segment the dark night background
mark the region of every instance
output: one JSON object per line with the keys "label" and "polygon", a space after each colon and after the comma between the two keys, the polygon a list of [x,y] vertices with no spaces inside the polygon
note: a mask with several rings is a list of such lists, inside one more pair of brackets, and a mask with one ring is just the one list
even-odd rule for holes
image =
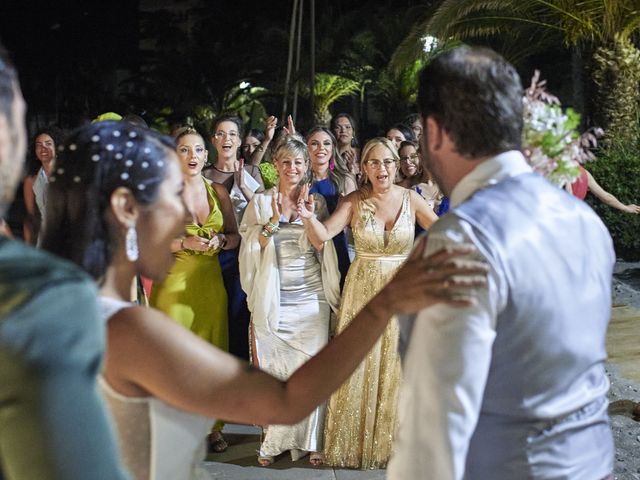
{"label": "dark night background", "polygon": [[[181,121],[199,105],[222,105],[225,92],[242,80],[269,90],[261,99],[268,112],[279,115],[286,68],[291,1],[260,2],[245,0],[226,1],[186,0],[113,0],[106,2],[63,1],[59,2],[4,0],[0,6],[0,38],[11,53],[19,70],[24,94],[28,104],[30,130],[52,122],[69,129],[105,111],[142,114],[148,122],[172,107],[169,120]],[[393,82],[384,82],[377,76],[387,65],[396,47],[409,31],[415,20],[428,14],[433,1],[379,0],[366,2],[351,0],[316,0],[316,72],[337,73],[369,83],[362,102],[356,96],[338,101],[332,109],[346,110],[360,119],[366,134],[374,135],[414,109]],[[549,86],[562,90],[565,78],[557,69],[546,65],[566,62],[566,53],[562,50],[529,59],[521,68],[525,84],[535,66],[554,73]],[[302,47],[301,82],[308,81],[310,49],[308,4],[306,0]],[[298,118],[303,125],[312,121],[308,101],[301,99]]]}

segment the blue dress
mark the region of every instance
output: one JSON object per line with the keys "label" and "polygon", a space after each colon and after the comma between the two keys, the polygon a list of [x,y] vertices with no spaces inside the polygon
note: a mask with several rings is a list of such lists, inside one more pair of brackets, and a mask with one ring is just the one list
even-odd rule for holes
{"label": "blue dress", "polygon": [[[319,181],[314,180],[310,189],[309,193],[319,193],[325,198],[329,214],[333,214],[337,206],[341,196],[335,185],[329,177]],[[340,290],[342,290],[350,264],[350,261],[347,248],[347,240],[344,231],[342,231],[332,239],[334,244],[338,260],[338,266],[340,273]]]}

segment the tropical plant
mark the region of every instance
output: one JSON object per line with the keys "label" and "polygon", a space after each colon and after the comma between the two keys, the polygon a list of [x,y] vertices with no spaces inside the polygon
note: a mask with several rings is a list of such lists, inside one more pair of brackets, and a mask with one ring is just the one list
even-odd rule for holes
{"label": "tropical plant", "polygon": [[[335,101],[341,98],[358,92],[360,88],[359,84],[354,80],[339,75],[323,73],[317,73],[315,77],[314,92],[314,121],[319,125],[328,125],[331,118],[331,114],[329,108]],[[308,88],[306,94],[308,96]]]}
{"label": "tropical plant", "polygon": [[[514,61],[553,45],[564,44],[579,53],[590,51],[595,68],[590,66],[597,90],[593,103],[593,121],[604,128],[608,137],[623,140],[635,139],[636,132],[629,125],[636,125],[640,103],[638,48],[632,42],[634,34],[640,31],[640,6],[637,0],[444,0],[431,16],[417,23],[411,32],[399,47],[394,57],[394,63],[409,63],[415,60],[421,52],[423,39],[429,35],[446,42],[450,39],[486,42],[490,39],[503,39],[503,54]],[[607,92],[624,92],[624,100],[612,101]]]}

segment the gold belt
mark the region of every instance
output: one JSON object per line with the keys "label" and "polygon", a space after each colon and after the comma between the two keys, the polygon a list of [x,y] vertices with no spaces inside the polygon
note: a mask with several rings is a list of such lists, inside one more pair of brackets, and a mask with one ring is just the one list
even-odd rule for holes
{"label": "gold belt", "polygon": [[392,261],[399,262],[406,260],[409,254],[398,254],[384,255],[372,253],[363,253],[356,251],[356,258],[371,260],[384,261]]}

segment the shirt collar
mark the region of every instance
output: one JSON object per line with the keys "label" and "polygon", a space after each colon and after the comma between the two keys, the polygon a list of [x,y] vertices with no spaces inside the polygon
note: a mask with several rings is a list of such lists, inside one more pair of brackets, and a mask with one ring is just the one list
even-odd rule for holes
{"label": "shirt collar", "polygon": [[462,203],[476,191],[486,186],[496,184],[505,179],[533,171],[527,163],[522,153],[516,150],[510,150],[502,153],[496,156],[483,161],[477,165],[474,169],[461,179],[453,189],[450,196],[451,207],[454,207]]}

